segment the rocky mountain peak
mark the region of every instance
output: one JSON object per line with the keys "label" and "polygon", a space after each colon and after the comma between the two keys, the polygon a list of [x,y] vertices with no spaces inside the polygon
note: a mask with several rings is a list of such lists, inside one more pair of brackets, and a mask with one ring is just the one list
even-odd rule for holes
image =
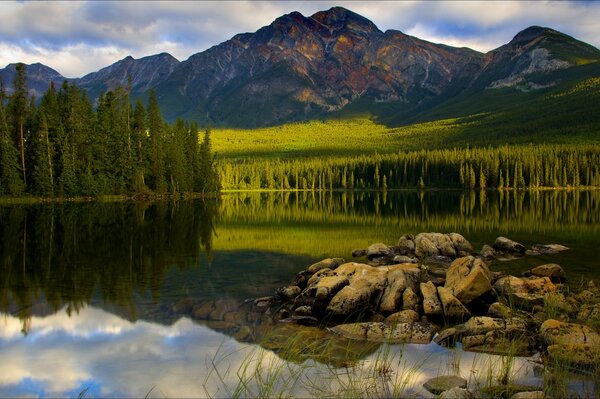
{"label": "rocky mountain peak", "polygon": [[312,15],[311,18],[326,26],[330,29],[335,31],[345,29],[353,30],[368,33],[380,32],[376,25],[368,19],[345,8],[337,6],[339,7],[333,7],[328,10],[318,12]]}

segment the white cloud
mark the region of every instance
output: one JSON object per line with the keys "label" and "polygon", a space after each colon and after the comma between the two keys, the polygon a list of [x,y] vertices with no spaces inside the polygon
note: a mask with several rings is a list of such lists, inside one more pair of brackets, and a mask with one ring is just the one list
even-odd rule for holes
{"label": "white cloud", "polygon": [[0,13],[4,16],[0,28],[0,65],[15,62],[40,62],[52,66],[66,76],[75,77],[97,70],[131,54],[137,58],[165,51],[181,60],[230,38],[237,33],[255,31],[281,15],[296,10],[307,16],[339,4],[371,19],[381,30],[396,29],[430,41],[487,51],[507,42],[519,31],[531,25],[548,26],[600,47],[600,2],[512,1],[373,1],[365,2],[343,1],[339,2],[325,1],[223,1],[81,2],[28,2],[0,2]]}

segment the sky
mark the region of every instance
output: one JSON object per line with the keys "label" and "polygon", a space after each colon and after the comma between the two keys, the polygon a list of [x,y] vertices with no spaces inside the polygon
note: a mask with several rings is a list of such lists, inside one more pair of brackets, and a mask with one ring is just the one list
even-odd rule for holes
{"label": "sky", "polygon": [[548,26],[600,48],[600,1],[353,1],[97,1],[0,1],[0,13],[3,21],[0,25],[0,68],[14,62],[34,63],[40,62],[53,68],[66,77],[79,77],[109,65],[129,55],[138,58],[167,51],[181,61],[196,53],[227,40],[238,33],[255,31],[282,15],[296,10],[307,16],[334,6],[343,6],[371,20],[382,30],[395,29],[422,39],[454,46],[464,46],[486,52],[510,41],[518,32],[531,25]]}

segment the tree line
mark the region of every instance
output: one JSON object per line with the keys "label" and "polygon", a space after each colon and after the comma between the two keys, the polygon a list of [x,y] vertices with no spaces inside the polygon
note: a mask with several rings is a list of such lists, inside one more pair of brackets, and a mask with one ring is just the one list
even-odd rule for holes
{"label": "tree line", "polygon": [[168,194],[181,195],[194,192],[211,193],[220,190],[210,142],[210,129],[206,129],[201,143],[198,125],[178,120],[172,125],[163,121],[156,94],[151,90],[146,106],[138,99],[133,107],[130,100],[131,84],[103,93],[93,105],[85,92],[66,80],[58,90],[53,83],[39,101],[28,95],[25,65],[17,64],[12,94],[8,95],[0,86],[0,195],[18,196],[28,194],[45,197],[91,196],[117,194],[140,195]]}
{"label": "tree line", "polygon": [[357,189],[441,188],[484,189],[522,189],[527,188],[600,186],[600,146],[595,144],[575,144],[571,145],[539,145],[441,149],[343,157],[298,159],[294,160],[224,160],[219,162],[220,180],[224,189],[311,190]]}

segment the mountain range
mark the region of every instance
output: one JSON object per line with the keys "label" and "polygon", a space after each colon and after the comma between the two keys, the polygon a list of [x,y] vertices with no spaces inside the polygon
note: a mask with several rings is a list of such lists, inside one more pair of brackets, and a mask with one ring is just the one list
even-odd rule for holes
{"label": "mountain range", "polygon": [[[386,123],[399,124],[446,115],[454,116],[486,111],[482,101],[496,105],[517,103],[543,95],[552,88],[600,76],[600,50],[550,28],[533,26],[521,31],[508,43],[487,53],[428,42],[395,30],[381,31],[369,20],[342,7],[335,7],[308,17],[296,12],[284,15],[254,33],[243,33],[181,62],[166,53],[135,59],[128,57],[98,71],[76,79],[68,79],[83,88],[94,98],[104,91],[127,85],[130,78],[133,98],[145,98],[151,89],[155,90],[165,118],[171,120],[182,118],[220,126],[253,127],[353,113],[368,113]],[[51,81],[59,85],[65,79],[56,71],[39,63],[27,66],[29,89],[38,97],[48,88]],[[9,64],[0,74],[9,91],[16,64]]]}

